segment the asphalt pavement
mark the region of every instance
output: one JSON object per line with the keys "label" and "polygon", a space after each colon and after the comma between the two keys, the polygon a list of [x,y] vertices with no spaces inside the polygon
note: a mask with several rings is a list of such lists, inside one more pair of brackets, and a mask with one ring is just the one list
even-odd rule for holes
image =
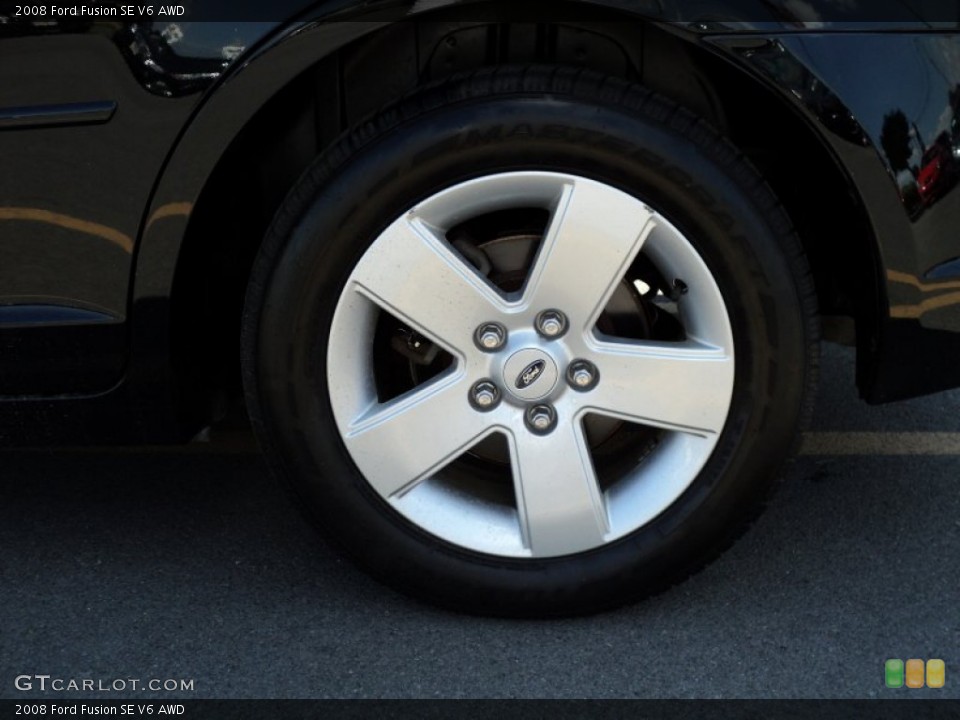
{"label": "asphalt pavement", "polygon": [[[0,458],[0,698],[55,700],[141,698],[842,698],[960,698],[960,454],[943,454],[960,432],[960,391],[877,408],[859,402],[854,388],[852,351],[827,345],[816,417],[803,454],[788,468],[783,489],[756,525],[722,558],[687,582],[653,599],[603,615],[573,620],[513,621],[459,616],[415,603],[370,580],[322,543],[266,472],[263,462],[243,436],[187,448],[7,451]],[[946,664],[945,688],[885,689],[884,660],[942,658]],[[131,680],[185,683],[170,693],[131,688]],[[38,690],[54,679],[77,681],[80,691]],[[124,680],[123,690],[83,692],[83,679],[109,686]],[[31,692],[17,690],[16,683],[33,682]]]}

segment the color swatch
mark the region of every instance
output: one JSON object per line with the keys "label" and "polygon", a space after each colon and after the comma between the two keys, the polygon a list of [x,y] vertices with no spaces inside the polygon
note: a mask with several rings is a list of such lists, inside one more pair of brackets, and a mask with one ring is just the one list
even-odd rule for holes
{"label": "color swatch", "polygon": [[942,688],[945,684],[945,662],[941,659],[931,659],[926,661],[916,658],[905,661],[898,659],[887,659],[884,666],[884,676],[886,688],[900,688],[905,686],[914,690],[926,686],[930,688]]}

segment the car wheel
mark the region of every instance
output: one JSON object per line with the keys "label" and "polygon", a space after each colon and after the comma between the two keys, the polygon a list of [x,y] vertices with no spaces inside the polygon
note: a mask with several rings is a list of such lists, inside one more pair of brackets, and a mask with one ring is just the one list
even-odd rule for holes
{"label": "car wheel", "polygon": [[314,163],[285,201],[255,263],[244,320],[244,376],[253,423],[273,465],[323,530],[373,575],[419,598],[471,613],[542,616],[596,611],[648,594],[684,578],[729,545],[761,508],[811,402],[817,355],[816,312],[809,272],[791,225],[768,187],[741,154],[697,117],[639,86],[583,71],[533,67],[482,71],[423,89],[358,126]]}

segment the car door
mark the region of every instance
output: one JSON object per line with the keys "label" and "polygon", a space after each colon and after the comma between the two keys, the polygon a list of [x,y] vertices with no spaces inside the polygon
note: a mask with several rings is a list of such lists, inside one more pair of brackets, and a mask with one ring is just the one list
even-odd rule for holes
{"label": "car door", "polygon": [[188,49],[184,29],[175,23],[64,22],[42,18],[0,24],[0,317],[0,395],[45,395],[106,390],[121,378],[125,364],[127,303],[136,242],[154,183],[173,144],[202,93],[229,63],[222,46],[212,55]]}

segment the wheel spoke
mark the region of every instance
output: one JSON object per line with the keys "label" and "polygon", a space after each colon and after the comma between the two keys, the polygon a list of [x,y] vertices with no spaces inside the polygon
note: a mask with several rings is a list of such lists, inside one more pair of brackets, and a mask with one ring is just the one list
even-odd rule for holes
{"label": "wheel spoke", "polygon": [[702,435],[719,433],[725,422],[732,394],[734,371],[733,360],[722,349],[691,343],[679,345],[663,344],[625,344],[604,343],[604,348],[596,353],[593,358],[599,369],[600,379],[598,386],[583,398],[590,409],[638,423]]}
{"label": "wheel spoke", "polygon": [[590,329],[652,229],[651,214],[639,201],[613,188],[582,180],[567,185],[555,211],[530,275],[524,297],[530,306],[540,309],[561,308],[569,316],[573,329]]}
{"label": "wheel spoke", "polygon": [[535,556],[559,555],[577,552],[602,544],[607,528],[606,513],[587,446],[579,422],[562,422],[553,433],[542,437],[529,434],[512,439],[513,468],[520,515],[526,541]]}
{"label": "wheel spoke", "polygon": [[451,248],[415,217],[405,216],[389,227],[381,238],[363,257],[352,277],[355,290],[418,331],[452,350],[465,351],[471,343],[474,329],[482,322],[491,319],[502,307],[496,292],[459,258]]}
{"label": "wheel spoke", "polygon": [[468,385],[461,379],[451,381],[447,378],[420,388],[385,405],[378,406],[355,421],[344,435],[344,441],[358,467],[373,487],[385,498],[404,491],[441,469],[479,441],[490,429],[489,416],[475,411],[468,404]]}

